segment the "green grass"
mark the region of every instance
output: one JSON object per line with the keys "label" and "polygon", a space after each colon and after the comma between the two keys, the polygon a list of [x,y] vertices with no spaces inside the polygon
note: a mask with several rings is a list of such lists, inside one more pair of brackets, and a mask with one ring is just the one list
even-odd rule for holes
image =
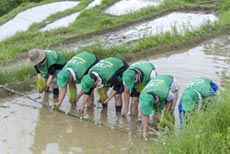
{"label": "green grass", "polygon": [[[201,1],[193,0],[166,0],[163,4],[158,7],[150,7],[137,12],[118,17],[104,14],[102,10],[113,2],[112,0],[105,0],[101,5],[91,9],[83,11],[75,22],[67,28],[60,28],[60,29],[47,32],[38,32],[41,26],[45,26],[45,20],[44,22],[32,25],[28,31],[19,33],[12,37],[0,42],[0,46],[1,50],[0,55],[0,65],[3,66],[9,64],[12,58],[28,51],[33,48],[51,49],[51,46],[68,38],[98,31],[98,30],[110,28],[116,26],[133,21],[136,21],[145,18],[149,18],[156,15],[160,12],[174,8],[177,8],[185,6],[191,6],[193,3]],[[69,58],[78,52],[85,49],[93,52],[101,58],[104,58],[110,56],[120,57],[127,54],[132,53],[139,52],[143,50],[153,48],[153,47],[167,44],[171,44],[189,39],[198,37],[216,30],[222,27],[230,25],[230,11],[227,9],[230,8],[230,2],[227,0],[222,0],[214,5],[218,10],[219,21],[214,25],[208,24],[203,26],[199,29],[195,31],[190,31],[186,30],[184,34],[179,34],[175,28],[173,32],[160,33],[157,35],[151,36],[147,36],[133,43],[118,45],[114,45],[108,48],[103,47],[100,41],[94,45],[86,47],[81,47],[79,51],[73,51],[69,53],[63,51],[68,60]],[[81,10],[91,2],[90,0],[81,0],[78,6],[60,13],[51,16],[46,20],[53,21],[58,18],[69,14],[75,11]],[[5,79],[4,73],[0,72],[4,77],[0,79],[0,83],[8,83],[11,81],[18,81],[26,79],[30,76],[31,71],[25,72],[24,74],[20,73],[22,68],[15,70],[10,70],[8,74],[17,74],[21,77],[14,76],[14,80]],[[4,16],[0,18],[0,23],[13,16],[21,10],[37,5],[36,3],[24,3],[9,13],[8,17]],[[32,70],[31,66],[23,67],[27,70]],[[42,3],[48,2],[47,0]]]}
{"label": "green grass", "polygon": [[12,68],[6,69],[5,69],[2,67],[0,67],[4,69],[0,69],[0,85],[4,85],[9,83],[13,83],[26,80],[30,79],[35,75],[35,71],[34,68],[23,65],[19,66],[13,66]]}
{"label": "green grass", "polygon": [[[205,111],[198,111],[192,114],[194,115],[188,117],[189,124],[183,124],[184,127],[180,130],[173,132],[165,141],[166,145],[159,145],[158,149],[161,149],[159,153],[164,154],[170,154],[168,153],[175,154],[197,154],[206,153],[211,154],[230,153],[230,116],[229,112],[230,108],[230,96],[227,94],[230,89],[230,83],[228,86],[222,91],[218,94],[216,98],[211,101],[209,105]],[[152,146],[151,149],[155,149]]]}

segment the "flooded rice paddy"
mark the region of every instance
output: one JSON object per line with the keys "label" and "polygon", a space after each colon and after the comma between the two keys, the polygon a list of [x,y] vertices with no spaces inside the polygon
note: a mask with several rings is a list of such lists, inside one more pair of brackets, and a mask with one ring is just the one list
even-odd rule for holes
{"label": "flooded rice paddy", "polygon": [[[74,13],[59,19],[47,25],[39,31],[47,31],[55,29],[64,27],[68,27],[71,23],[73,23],[80,14],[82,11],[80,12],[76,12]],[[90,9],[96,6],[101,4],[102,0],[95,0],[89,4],[83,11],[87,9]]]}
{"label": "flooded rice paddy", "polygon": [[144,37],[155,36],[153,35],[161,34],[167,32],[172,32],[175,30],[180,34],[182,34],[186,31],[184,30],[193,31],[197,29],[203,25],[209,23],[213,23],[219,19],[213,14],[197,13],[176,12],[172,12],[162,17],[148,21],[140,23],[134,25],[130,25],[120,30],[101,35],[95,36],[89,39],[76,42],[69,44],[63,45],[64,50],[75,50],[79,49],[79,47],[92,45],[97,43],[101,43],[103,47],[104,46],[107,47],[110,45],[118,45],[133,41],[138,40]]}
{"label": "flooded rice paddy", "polygon": [[[68,98],[66,97],[64,102],[60,108],[64,112],[60,113],[56,111],[52,111],[45,107],[37,103],[22,97],[17,98],[1,101],[0,106],[0,121],[1,125],[0,132],[0,153],[22,153],[26,154],[35,153],[49,154],[66,153],[126,153],[147,153],[149,142],[144,141],[141,137],[140,132],[140,123],[137,122],[137,117],[131,117],[127,115],[126,118],[121,117],[120,114],[116,114],[113,99],[109,104],[107,110],[102,108],[100,104],[95,101],[95,106],[90,109],[86,109],[82,120],[73,116],[69,116],[65,113],[70,113],[79,116],[76,111],[77,107],[68,103]],[[144,59],[151,61],[155,66],[159,74],[169,74],[175,76],[180,87],[180,95],[188,82],[195,77],[207,77],[213,79],[220,87],[223,75],[229,76],[230,48],[230,36],[227,34],[208,41],[190,49],[186,49],[167,55],[149,56]],[[31,97],[52,104],[52,94],[44,96],[38,93],[30,94]],[[99,99],[96,96],[95,100]],[[177,116],[177,111],[174,115]],[[79,101],[78,106],[81,105]]]}
{"label": "flooded rice paddy", "polygon": [[80,2],[68,1],[64,1],[60,2],[55,2],[47,4],[42,5],[28,9],[17,14],[15,17],[4,24],[2,25],[0,25],[0,30],[1,34],[0,37],[0,41],[1,41],[11,36],[15,35],[15,33],[20,32],[26,31],[33,23],[37,23],[41,22],[45,19],[52,14],[69,9],[78,5],[79,3]]}
{"label": "flooded rice paddy", "polygon": [[119,16],[134,12],[147,7],[153,6],[157,6],[161,4],[163,0],[121,0],[117,2],[113,5],[105,10],[104,13],[108,14],[113,15]]}
{"label": "flooded rice paddy", "polygon": [[59,19],[49,24],[40,30],[41,31],[46,31],[59,28],[64,27],[68,27],[70,23],[71,23],[79,16],[80,12],[77,12],[72,14]]}

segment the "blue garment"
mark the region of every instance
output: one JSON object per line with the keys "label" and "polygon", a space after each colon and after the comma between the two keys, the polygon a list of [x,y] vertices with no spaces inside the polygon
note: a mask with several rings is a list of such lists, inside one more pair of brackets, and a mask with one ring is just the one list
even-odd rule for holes
{"label": "blue garment", "polygon": [[180,126],[182,126],[182,119],[185,114],[185,112],[182,108],[182,101],[180,101],[178,106],[178,110],[179,116]]}
{"label": "blue garment", "polygon": [[218,86],[213,82],[211,82],[210,85],[211,89],[210,87],[210,92],[209,96],[213,97],[213,95],[214,97],[217,90],[218,90]]}
{"label": "blue garment", "polygon": [[[182,121],[183,115],[184,117],[186,113],[182,108],[182,101],[180,100],[178,107],[178,111],[180,123],[180,126],[182,126]],[[211,97],[215,96],[216,93],[219,88],[218,87],[214,82],[211,82],[210,85],[211,88],[210,89],[209,96]]]}

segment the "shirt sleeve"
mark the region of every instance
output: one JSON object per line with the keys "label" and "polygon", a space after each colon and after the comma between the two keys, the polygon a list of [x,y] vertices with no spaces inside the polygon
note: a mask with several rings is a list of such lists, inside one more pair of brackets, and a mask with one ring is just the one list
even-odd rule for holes
{"label": "shirt sleeve", "polygon": [[56,70],[56,68],[55,64],[53,65],[51,65],[48,70],[48,74],[50,75],[54,75]]}
{"label": "shirt sleeve", "polygon": [[173,101],[174,97],[174,94],[170,91],[172,90],[170,90],[167,97],[167,102]]}
{"label": "shirt sleeve", "polygon": [[40,73],[40,72],[37,67],[38,66],[34,66],[36,71],[36,73]]}
{"label": "shirt sleeve", "polygon": [[198,110],[200,110],[201,109],[203,104],[203,100],[201,95],[197,90],[196,92],[198,96]]}
{"label": "shirt sleeve", "polygon": [[150,79],[152,79],[156,77],[158,75],[156,70],[152,70],[150,74]]}
{"label": "shirt sleeve", "polygon": [[218,86],[213,82],[211,82],[210,85],[211,89],[210,87],[210,91],[209,96],[215,96],[216,91],[218,90]]}

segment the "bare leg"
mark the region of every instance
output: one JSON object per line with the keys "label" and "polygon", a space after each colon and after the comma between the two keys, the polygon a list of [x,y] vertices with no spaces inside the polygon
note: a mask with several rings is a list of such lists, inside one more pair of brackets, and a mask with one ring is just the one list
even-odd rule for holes
{"label": "bare leg", "polygon": [[116,94],[115,97],[115,105],[118,106],[122,106],[122,99],[121,94]]}
{"label": "bare leg", "polygon": [[148,135],[148,128],[149,116],[147,115],[143,115],[142,113],[142,133],[144,138],[146,138]]}
{"label": "bare leg", "polygon": [[137,115],[138,111],[139,97],[132,97],[131,104],[131,115]]}
{"label": "bare leg", "polygon": [[91,92],[91,94],[89,98],[88,99],[87,103],[87,107],[92,107],[92,106],[94,103],[94,92]]}
{"label": "bare leg", "polygon": [[115,96],[115,100],[116,112],[121,112],[122,104],[122,95],[120,94],[116,94]]}

